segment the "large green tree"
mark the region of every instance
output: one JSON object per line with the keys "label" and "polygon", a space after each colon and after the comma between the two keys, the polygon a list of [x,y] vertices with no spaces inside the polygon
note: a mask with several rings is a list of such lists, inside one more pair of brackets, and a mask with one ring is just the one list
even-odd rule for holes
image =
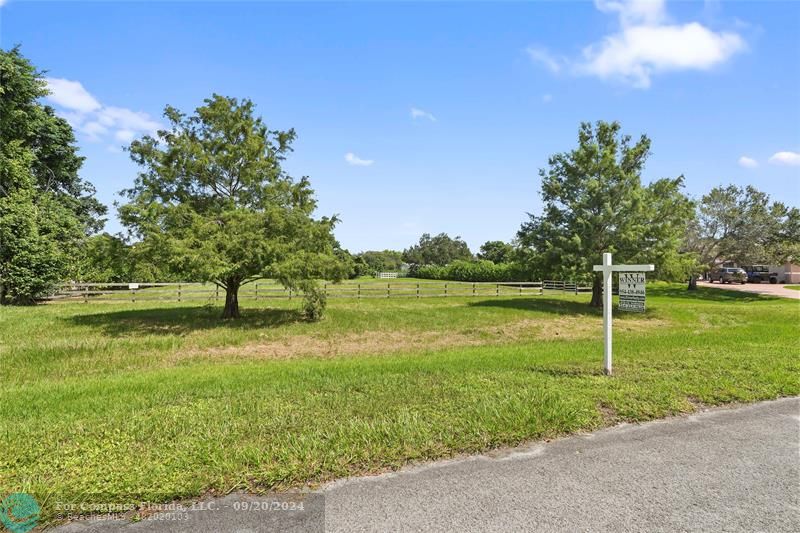
{"label": "large green tree", "polygon": [[472,259],[473,256],[467,244],[458,236],[452,238],[444,232],[432,237],[429,233],[424,233],[417,244],[405,250],[402,255],[402,259],[407,263],[418,265],[438,265],[443,266],[460,259],[467,260]]}
{"label": "large green tree", "polygon": [[538,216],[532,215],[517,233],[521,246],[529,250],[527,256],[538,264],[531,268],[549,276],[577,279],[592,276],[593,287],[591,306],[602,306],[601,279],[597,273],[592,274],[592,265],[600,263],[603,251],[613,253],[615,262],[654,262],[658,271],[665,265],[673,265],[679,262],[681,241],[694,207],[682,192],[683,177],[658,180],[647,186],[642,185],[641,174],[650,151],[651,140],[643,135],[633,144],[629,135],[622,135],[620,123],[599,121],[594,125],[585,122],[580,126],[577,149],[551,156],[547,168],[540,170],[543,213]]}
{"label": "large green tree", "polygon": [[68,123],[56,115],[51,107],[40,104],[40,98],[48,94],[43,74],[21,55],[19,47],[6,51],[0,50],[0,303],[30,303],[65,279],[78,243],[88,234],[102,227],[105,208],[94,197],[94,188],[77,174],[84,159],[78,155],[73,132]]}
{"label": "large green tree", "polygon": [[119,208],[121,220],[140,242],[137,246],[169,261],[169,269],[200,280],[212,281],[227,291],[223,318],[240,317],[238,293],[241,286],[262,277],[274,278],[288,287],[302,290],[306,295],[306,313],[316,318],[325,302],[314,279],[341,279],[346,269],[335,255],[336,242],[332,234],[336,217],[313,218],[316,204],[308,178],[294,179],[281,167],[295,137],[295,131],[270,130],[260,117],[255,116],[253,101],[213,95],[189,117],[170,106],[163,113],[170,124],[167,129],[132,143],[129,149],[132,159],[142,168],[132,188],[122,192],[130,201]]}

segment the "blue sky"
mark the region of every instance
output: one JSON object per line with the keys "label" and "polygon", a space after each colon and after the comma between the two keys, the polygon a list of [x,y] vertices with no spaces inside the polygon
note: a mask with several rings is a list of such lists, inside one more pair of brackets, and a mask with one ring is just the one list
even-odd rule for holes
{"label": "blue sky", "polygon": [[[213,92],[252,99],[271,128],[296,128],[299,137],[286,167],[294,176],[308,175],[317,192],[320,214],[340,214],[337,237],[350,251],[408,247],[424,232],[461,235],[474,249],[489,239],[511,240],[527,213],[540,211],[538,170],[552,153],[572,149],[580,121],[620,120],[626,133],[650,135],[653,153],[643,174],[646,181],[685,174],[688,194],[698,196],[719,184],[754,185],[786,203],[800,206],[800,2],[678,2],[603,0],[595,2],[393,3],[32,2],[0,0],[0,47],[22,44],[22,52],[51,77],[51,104],[74,124],[85,163],[82,175],[97,186],[99,199],[111,205],[119,190],[131,184],[137,170],[119,146],[158,127],[165,104],[189,111]],[[112,216],[105,228],[113,233],[122,229]]]}

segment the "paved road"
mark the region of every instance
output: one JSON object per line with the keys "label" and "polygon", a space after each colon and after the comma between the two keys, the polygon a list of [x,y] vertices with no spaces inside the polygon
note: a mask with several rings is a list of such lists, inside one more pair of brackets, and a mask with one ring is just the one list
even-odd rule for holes
{"label": "paved road", "polygon": [[745,292],[783,297],[796,299],[800,299],[800,291],[789,289],[782,284],[757,283],[735,284],[728,284],[712,283],[705,281],[701,281],[697,284],[707,287]]}
{"label": "paved road", "polygon": [[[325,531],[383,531],[800,531],[800,397],[731,409],[722,409],[641,425],[625,425],[594,433],[463,459],[433,463],[386,475],[346,480],[329,485],[310,498],[324,496]],[[215,531],[322,531],[322,517],[311,512],[303,517],[233,510],[234,503],[250,497],[233,495],[220,502],[229,504],[227,510],[191,512],[187,522],[94,523],[75,523],[59,531],[136,532],[188,531],[195,533]],[[309,511],[322,510],[320,500],[310,502]]]}

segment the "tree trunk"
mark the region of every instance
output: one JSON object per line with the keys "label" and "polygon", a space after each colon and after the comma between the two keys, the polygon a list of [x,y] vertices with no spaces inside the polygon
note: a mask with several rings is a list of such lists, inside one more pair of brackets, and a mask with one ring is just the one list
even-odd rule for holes
{"label": "tree trunk", "polygon": [[596,273],[593,278],[592,293],[592,297],[590,303],[590,307],[603,307],[603,296],[602,294],[603,290],[602,273]]}
{"label": "tree trunk", "polygon": [[225,285],[226,293],[226,298],[225,305],[222,316],[223,319],[233,319],[240,318],[240,314],[238,300],[238,291],[241,283],[238,281],[229,280]]}
{"label": "tree trunk", "polygon": [[689,280],[687,290],[692,291],[697,290],[697,280],[696,276],[692,275]]}

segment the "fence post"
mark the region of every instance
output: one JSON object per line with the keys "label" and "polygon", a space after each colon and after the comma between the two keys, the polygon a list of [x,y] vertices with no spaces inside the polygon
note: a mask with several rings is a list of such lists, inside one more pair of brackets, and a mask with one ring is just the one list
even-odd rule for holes
{"label": "fence post", "polygon": [[476,286],[475,282],[473,282],[472,287],[472,295],[473,297],[476,296]]}
{"label": "fence post", "polygon": [[292,298],[292,289],[290,286],[289,290],[289,294],[288,295],[290,301]]}
{"label": "fence post", "polygon": [[255,283],[255,300],[257,301],[259,297],[258,292],[258,283]]}
{"label": "fence post", "polygon": [[215,285],[215,303],[217,303],[219,298],[219,285]]}
{"label": "fence post", "polygon": [[178,301],[180,303],[182,299],[181,288],[182,290],[182,286],[179,282],[177,291]]}
{"label": "fence post", "polygon": [[391,283],[387,282],[387,298],[391,297],[390,296],[390,284]]}
{"label": "fence post", "polygon": [[88,303],[88,290],[89,288],[87,284],[85,287],[84,285],[84,303]]}
{"label": "fence post", "polygon": [[416,285],[416,297],[419,298],[420,296],[420,286],[419,281]]}
{"label": "fence post", "polygon": [[496,284],[496,295],[498,298],[500,294],[499,287],[500,285],[498,284]]}
{"label": "fence post", "polygon": [[520,282],[519,289],[519,294],[522,295],[522,285]]}
{"label": "fence post", "polygon": [[361,299],[361,285],[359,282],[358,285],[357,299]]}
{"label": "fence post", "polygon": [[444,296],[447,297],[448,295],[448,283],[445,283],[444,286]]}
{"label": "fence post", "polygon": [[131,294],[131,299],[132,303],[135,303],[136,301],[136,289],[132,289],[130,290]]}

